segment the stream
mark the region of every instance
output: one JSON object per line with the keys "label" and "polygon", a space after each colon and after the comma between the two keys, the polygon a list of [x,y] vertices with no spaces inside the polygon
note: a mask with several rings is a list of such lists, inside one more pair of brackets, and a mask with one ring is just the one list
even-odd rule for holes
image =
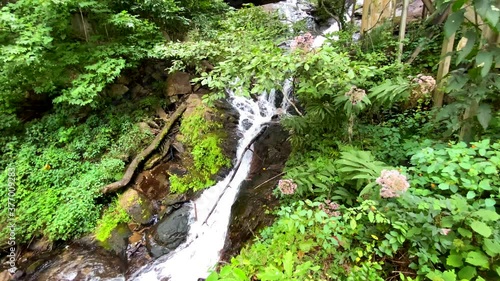
{"label": "stream", "polygon": [[288,105],[285,98],[279,107],[275,106],[276,93],[272,91],[268,94],[260,95],[256,101],[243,97],[239,97],[231,93],[229,100],[233,107],[237,109],[240,115],[238,129],[241,137],[238,143],[236,163],[241,162],[237,170],[232,170],[225,179],[203,192],[201,196],[190,204],[191,209],[190,220],[190,229],[186,242],[182,244],[174,251],[141,268],[131,276],[130,280],[143,281],[160,280],[183,281],[194,281],[200,278],[206,278],[220,259],[220,252],[223,248],[230,219],[232,205],[237,196],[240,185],[246,178],[249,172],[253,154],[252,149],[244,150],[250,143],[262,130],[265,123],[270,122],[274,115],[281,111],[286,111]]}

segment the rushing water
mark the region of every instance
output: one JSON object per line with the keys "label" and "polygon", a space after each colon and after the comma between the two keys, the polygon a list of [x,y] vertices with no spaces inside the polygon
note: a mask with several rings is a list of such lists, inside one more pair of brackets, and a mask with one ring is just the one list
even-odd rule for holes
{"label": "rushing water", "polygon": [[[140,269],[132,276],[131,280],[151,281],[167,278],[172,281],[195,281],[199,278],[206,278],[220,259],[220,251],[224,245],[230,218],[231,207],[237,195],[240,184],[248,175],[252,158],[252,150],[244,151],[246,147],[261,130],[264,123],[271,121],[272,116],[287,108],[279,109],[275,107],[275,94],[273,90],[268,94],[261,95],[257,101],[242,97],[238,97],[231,94],[230,99],[231,105],[238,110],[240,116],[238,129],[241,134],[237,151],[237,161],[242,161],[237,171],[232,170],[226,178],[207,190],[192,204],[190,230],[186,242],[181,245],[173,252],[156,260],[151,264]],[[287,103],[285,98],[281,106],[287,107]],[[213,214],[209,214],[216,204]],[[285,84],[285,96],[288,91]],[[229,182],[233,176],[235,172],[233,180]]]}

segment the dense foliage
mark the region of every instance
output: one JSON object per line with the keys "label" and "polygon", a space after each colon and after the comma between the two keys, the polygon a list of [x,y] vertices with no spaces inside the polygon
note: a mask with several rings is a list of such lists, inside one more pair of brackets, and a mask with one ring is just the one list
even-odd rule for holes
{"label": "dense foliage", "polygon": [[208,121],[204,115],[208,112],[201,106],[196,109],[194,113],[183,119],[180,129],[181,137],[182,141],[188,146],[190,152],[193,157],[192,169],[188,170],[186,175],[182,176],[172,175],[170,178],[170,192],[181,193],[191,190],[196,191],[211,186],[215,183],[213,178],[219,171],[223,167],[230,165],[230,160],[223,153],[221,147],[221,142],[225,133],[221,130],[223,125],[215,121]]}

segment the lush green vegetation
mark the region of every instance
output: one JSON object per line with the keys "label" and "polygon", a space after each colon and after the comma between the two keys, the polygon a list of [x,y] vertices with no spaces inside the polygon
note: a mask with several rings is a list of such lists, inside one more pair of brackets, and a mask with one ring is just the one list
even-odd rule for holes
{"label": "lush green vegetation", "polygon": [[[383,25],[358,41],[353,40],[354,27],[345,24],[337,41],[330,40],[319,49],[311,49],[312,36],[303,33],[303,25],[287,26],[276,16],[253,7],[231,12],[219,1],[107,1],[91,2],[65,1],[61,3],[20,0],[3,7],[0,16],[3,67],[0,76],[2,126],[0,167],[15,166],[17,179],[18,223],[22,242],[44,234],[51,239],[67,239],[93,230],[101,210],[99,187],[120,177],[126,162],[152,138],[151,134],[139,130],[134,124],[143,120],[155,102],[143,101],[138,108],[132,110],[132,102],[116,99],[102,90],[125,69],[135,67],[147,56],[169,60],[172,70],[187,70],[200,76],[195,81],[214,90],[207,101],[223,98],[226,87],[235,88],[239,94],[249,96],[273,89],[282,90],[284,79],[292,79],[297,112],[281,121],[290,132],[293,151],[287,163],[285,179],[281,180],[274,193],[283,200],[275,223],[261,232],[256,239],[218,273],[214,272],[207,280],[497,280],[500,275],[500,228],[498,206],[500,182],[500,120],[499,109],[500,74],[495,65],[500,63],[500,48],[481,29],[488,29],[498,36],[500,13],[493,0],[457,1],[436,1],[436,9],[451,12],[443,26],[426,23],[410,25],[403,62],[422,41],[422,34],[434,32],[423,51],[411,64],[396,62],[396,41],[392,24]],[[171,190],[177,192],[203,188],[213,183],[211,176],[228,163],[220,148],[219,124],[207,121],[201,113],[182,120],[180,131],[193,157],[193,169],[184,177],[171,176]],[[452,53],[452,70],[442,81],[435,81],[441,40],[455,34],[464,39]],[[36,95],[55,104],[39,120],[22,120],[24,105]],[[112,206],[100,222],[99,237],[105,237],[115,223],[125,220]],[[483,21],[480,25],[464,16],[469,5]],[[6,199],[7,171],[0,175],[2,201]],[[84,28],[80,30],[68,24],[79,15]],[[186,39],[181,42],[162,42],[162,30],[165,37]],[[283,48],[283,41],[294,37],[291,48]],[[445,93],[444,106],[438,105],[439,96],[432,94]],[[324,9],[338,9],[337,3],[329,2]],[[8,216],[5,209],[1,213],[2,220]]]}
{"label": "lush green vegetation", "polygon": [[112,232],[120,223],[124,223],[129,222],[130,218],[125,209],[120,206],[116,199],[108,208],[104,213],[97,223],[97,226],[95,232],[95,236],[98,241],[105,242],[109,238]]}
{"label": "lush green vegetation", "polygon": [[230,159],[223,154],[221,147],[222,135],[225,133],[221,130],[223,125],[215,121],[211,121],[207,120],[205,114],[209,114],[203,105],[196,109],[194,113],[183,119],[180,129],[183,143],[189,146],[190,152],[193,157],[193,163],[187,175],[180,177],[174,174],[170,178],[170,191],[177,193],[182,193],[191,190],[196,191],[211,186],[215,184],[213,177],[222,167],[230,165]]}
{"label": "lush green vegetation", "polygon": [[[137,123],[150,120],[157,105],[165,105],[165,101],[156,97],[161,96],[161,88],[145,97],[116,96],[109,87],[125,70],[138,68],[148,59],[155,45],[170,38],[184,38],[190,29],[202,34],[217,26],[217,22],[229,8],[221,1],[130,1],[126,0],[86,1],[67,0],[59,1],[21,0],[2,2],[0,13],[0,141],[0,203],[7,206],[7,167],[15,167],[16,180],[16,243],[29,242],[34,237],[45,236],[52,240],[67,240],[93,230],[104,206],[111,198],[101,196],[100,187],[121,178],[126,165],[151,142],[153,135],[149,130],[141,130]],[[8,217],[7,208],[2,208],[0,215],[1,236],[0,245],[4,246],[8,235],[5,225]]]}
{"label": "lush green vegetation", "polygon": [[[348,28],[339,34],[340,39],[316,50],[310,48],[310,38],[304,35],[296,38],[291,50],[281,48],[276,44],[288,31],[281,33],[262,32],[257,35],[249,28],[234,36],[224,31],[217,43],[225,56],[220,57],[205,51],[205,42],[196,47],[175,46],[185,51],[178,65],[185,65],[204,52],[214,61],[220,61],[210,73],[203,73],[199,81],[221,91],[229,84],[246,96],[274,88],[280,89],[284,78],[293,78],[301,113],[283,120],[283,125],[289,129],[294,150],[287,164],[286,180],[281,181],[275,193],[283,199],[276,223],[262,231],[253,244],[248,246],[218,273],[213,273],[208,280],[419,280],[496,280],[500,275],[500,228],[497,211],[500,144],[498,137],[498,115],[493,113],[498,108],[499,74],[493,66],[497,60],[498,45],[479,43],[479,34],[467,42],[468,48],[459,49],[452,57],[458,59],[457,71],[452,71],[443,84],[437,85],[433,78],[439,59],[438,46],[442,37],[433,37],[426,54],[411,65],[395,63],[395,40],[390,26],[384,26],[365,40],[354,42]],[[470,33],[472,25],[468,22],[462,26],[458,16],[463,15],[462,2],[454,4],[451,17],[439,32],[447,36],[457,30]],[[498,11],[492,11],[490,2],[482,1],[475,7],[491,28],[498,30]],[[451,94],[444,108],[432,108],[432,93],[436,86]],[[264,16],[255,9],[239,12],[257,22]],[[255,39],[249,44],[224,39],[239,36]],[[473,115],[464,115],[472,103],[479,104]],[[237,57],[232,53],[225,54],[225,49],[238,50]],[[418,46],[419,41],[406,42],[408,46]],[[420,25],[409,32],[422,33]],[[174,58],[172,48],[164,54]],[[406,51],[403,61],[412,54]],[[485,55],[492,60],[485,63]],[[244,78],[235,82],[234,77]]]}

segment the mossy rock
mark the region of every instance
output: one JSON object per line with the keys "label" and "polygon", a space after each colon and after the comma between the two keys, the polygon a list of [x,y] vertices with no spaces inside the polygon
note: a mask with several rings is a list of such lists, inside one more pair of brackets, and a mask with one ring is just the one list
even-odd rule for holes
{"label": "mossy rock", "polygon": [[149,199],[145,196],[137,191],[133,189],[129,189],[124,193],[123,193],[119,200],[119,204],[127,213],[131,218],[134,221],[141,224],[148,224],[151,220],[154,215],[152,205]]}

